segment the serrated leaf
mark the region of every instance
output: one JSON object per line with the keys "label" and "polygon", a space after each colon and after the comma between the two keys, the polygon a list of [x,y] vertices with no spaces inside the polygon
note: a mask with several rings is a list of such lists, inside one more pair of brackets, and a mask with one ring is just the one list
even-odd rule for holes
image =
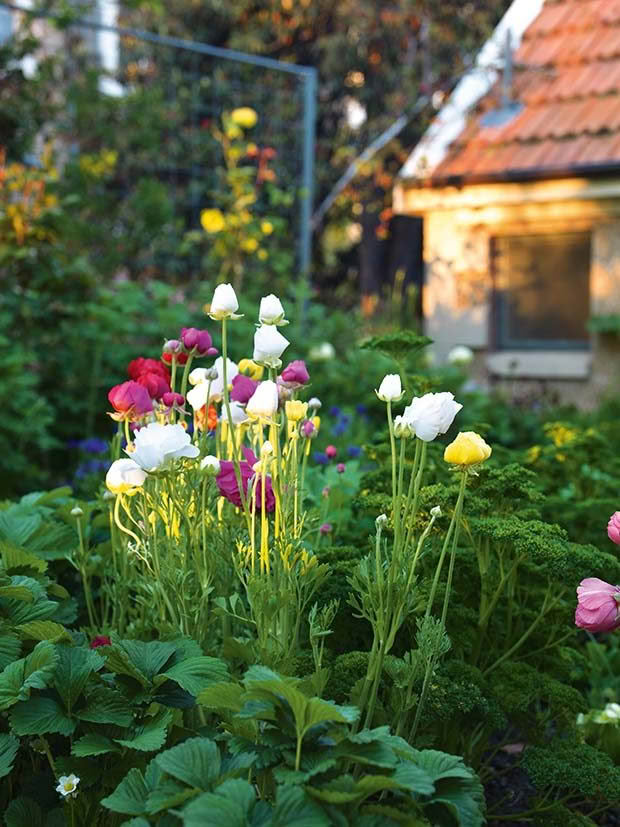
{"label": "serrated leaf", "polygon": [[4,822],[7,827],[38,827],[43,827],[43,814],[39,805],[30,798],[22,797],[18,797],[9,803],[4,813]]}
{"label": "serrated leaf", "polygon": [[127,821],[122,822],[121,827],[150,827],[150,823],[145,819],[141,817],[136,817],[138,818],[133,818]]}
{"label": "serrated leaf", "polygon": [[35,620],[17,626],[17,629],[23,638],[40,641],[47,640],[54,643],[61,641],[66,641],[71,642],[72,638],[68,631],[60,624],[50,620]]}
{"label": "serrated leaf", "polygon": [[73,743],[71,753],[77,757],[86,757],[104,754],[111,752],[118,752],[119,748],[108,738],[102,734],[92,733],[83,736]]}
{"label": "serrated leaf", "polygon": [[0,536],[2,536],[16,546],[23,546],[34,533],[41,523],[42,518],[40,514],[35,512],[26,513],[16,505],[5,511],[0,511]]}
{"label": "serrated leaf", "polygon": [[52,677],[58,660],[58,655],[53,644],[46,642],[39,642],[29,655],[10,664],[0,674],[0,710],[6,709],[19,701],[29,698],[31,690],[45,688]]}
{"label": "serrated leaf", "polygon": [[54,685],[68,710],[71,711],[77,700],[82,693],[91,674],[104,666],[105,661],[95,650],[62,645],[57,647],[59,659],[55,674]]}
{"label": "serrated leaf", "polygon": [[171,779],[165,779],[159,783],[157,787],[149,792],[146,804],[146,810],[150,816],[167,809],[179,806],[189,799],[195,797],[199,791],[194,789],[189,789],[179,784]]}
{"label": "serrated leaf", "polygon": [[251,816],[256,800],[256,796],[253,786],[246,781],[238,780],[225,781],[214,793],[204,793],[184,808],[183,813],[183,819],[184,827],[224,827],[248,827],[251,823]]}
{"label": "serrated leaf", "polygon": [[35,597],[31,590],[24,586],[12,585],[0,586],[0,598],[10,599],[30,603],[34,603]]}
{"label": "serrated leaf", "polygon": [[106,657],[108,669],[118,674],[125,674],[136,679],[146,688],[155,676],[176,651],[175,644],[158,641],[145,642],[130,640],[119,640],[106,650]]}
{"label": "serrated leaf", "polygon": [[123,727],[129,727],[133,720],[133,715],[126,698],[118,692],[110,688],[102,686],[96,688],[88,694],[86,707],[75,712],[76,717],[82,720],[94,723],[112,724]]}
{"label": "serrated leaf", "polygon": [[47,733],[57,733],[68,736],[72,734],[76,726],[76,722],[69,718],[60,704],[53,698],[38,696],[18,703],[12,707],[10,714],[10,721],[13,731],[19,735],[39,735]]}
{"label": "serrated leaf", "polygon": [[118,813],[130,815],[143,815],[146,810],[146,802],[149,791],[142,772],[136,768],[132,768],[112,793],[100,802],[106,808]]}
{"label": "serrated leaf", "polygon": [[5,567],[9,571],[16,568],[29,568],[43,574],[47,568],[47,563],[39,557],[32,553],[5,541],[0,543],[0,555],[4,563]]}
{"label": "serrated leaf", "polygon": [[15,634],[6,634],[1,636],[0,637],[0,670],[5,669],[9,664],[18,659],[21,651],[21,641]]}
{"label": "serrated leaf", "polygon": [[190,786],[207,791],[211,786],[213,781],[219,776],[221,764],[220,754],[216,744],[212,741],[205,738],[197,737],[189,739],[157,756],[155,760],[160,768],[168,774]]}
{"label": "serrated leaf", "polygon": [[227,665],[219,659],[205,656],[188,658],[176,664],[157,676],[154,682],[157,685],[166,679],[173,680],[189,693],[196,696],[204,689],[213,683],[225,681],[230,677]]}
{"label": "serrated leaf", "polygon": [[236,711],[240,711],[243,705],[244,688],[238,684],[228,683],[216,683],[203,690],[198,694],[197,701],[202,706],[212,709],[228,709]]}
{"label": "serrated leaf", "polygon": [[0,779],[6,776],[11,772],[13,763],[19,747],[19,741],[14,736],[2,733],[0,733]]}
{"label": "serrated leaf", "polygon": [[153,751],[160,749],[165,742],[167,735],[167,728],[174,714],[172,710],[166,709],[149,720],[143,725],[137,728],[132,737],[125,739],[113,739],[119,744],[128,748],[146,752]]}
{"label": "serrated leaf", "polygon": [[298,787],[290,786],[282,786],[277,791],[271,827],[330,827],[331,823],[324,811],[305,794],[304,790]]}

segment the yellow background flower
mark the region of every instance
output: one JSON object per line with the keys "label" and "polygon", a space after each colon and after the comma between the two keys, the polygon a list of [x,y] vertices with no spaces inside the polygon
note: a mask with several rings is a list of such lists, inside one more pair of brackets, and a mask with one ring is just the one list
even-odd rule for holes
{"label": "yellow background flower", "polygon": [[251,128],[257,123],[258,117],[256,111],[249,107],[241,107],[232,111],[231,116],[231,120],[237,125],[245,129]]}
{"label": "yellow background flower", "polygon": [[226,228],[226,223],[223,213],[218,209],[203,209],[200,218],[202,226],[207,233],[214,234],[219,232]]}

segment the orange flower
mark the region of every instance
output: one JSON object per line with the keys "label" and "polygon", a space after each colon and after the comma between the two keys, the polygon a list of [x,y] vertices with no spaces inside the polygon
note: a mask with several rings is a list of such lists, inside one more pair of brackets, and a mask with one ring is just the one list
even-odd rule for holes
{"label": "orange flower", "polygon": [[217,428],[218,418],[217,411],[214,405],[209,405],[208,414],[206,413],[206,405],[196,411],[195,412],[196,425],[200,430],[204,430],[206,425],[208,430],[212,431]]}

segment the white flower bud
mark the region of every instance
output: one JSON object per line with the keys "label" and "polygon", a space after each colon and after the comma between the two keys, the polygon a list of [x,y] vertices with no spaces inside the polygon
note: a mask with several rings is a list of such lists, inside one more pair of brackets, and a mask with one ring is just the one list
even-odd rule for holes
{"label": "white flower bud", "polygon": [[202,460],[200,464],[201,470],[208,476],[215,476],[219,475],[221,468],[220,460],[215,455],[207,455]]}
{"label": "white flower bud", "polygon": [[267,380],[260,383],[253,395],[248,402],[246,406],[246,413],[251,417],[266,420],[272,420],[277,412],[279,401],[277,383]]}
{"label": "white flower bud", "polygon": [[279,326],[289,324],[285,318],[285,312],[280,299],[273,294],[271,294],[261,299],[259,311],[259,321],[261,325],[275,325]]}
{"label": "white flower bud", "polygon": [[268,457],[273,455],[274,451],[273,447],[270,441],[266,440],[263,444],[260,451],[260,457]]}
{"label": "white flower bud", "polygon": [[239,307],[238,301],[234,290],[231,284],[220,284],[216,286],[210,306],[209,316],[213,319],[219,321],[230,318],[234,319],[239,317],[236,313]]}
{"label": "white flower bud", "polygon": [[70,512],[71,516],[75,517],[79,517],[83,516],[83,510],[78,506],[73,507]]}
{"label": "white flower bud", "polygon": [[269,367],[276,368],[280,366],[281,362],[280,357],[290,343],[273,325],[263,325],[254,333],[254,346],[253,361],[267,365]]}
{"label": "white flower bud", "polygon": [[439,518],[442,514],[440,506],[436,506],[432,508],[431,507],[430,513],[431,517]]}
{"label": "white flower bud", "polygon": [[471,363],[474,358],[474,353],[469,347],[462,345],[458,345],[451,349],[448,355],[447,359],[450,364],[461,365],[466,365]]}
{"label": "white flower bud", "polygon": [[375,522],[376,528],[377,530],[381,530],[387,523],[388,522],[388,518],[386,514],[381,514],[376,518]]}
{"label": "white flower bud", "polygon": [[308,404],[308,408],[317,410],[321,408],[322,407],[322,403],[320,399],[316,397],[312,397],[309,401]]}
{"label": "white flower bud", "polygon": [[402,397],[403,393],[400,376],[397,374],[389,374],[384,377],[381,383],[379,390],[374,390],[380,400],[386,402],[398,401]]}

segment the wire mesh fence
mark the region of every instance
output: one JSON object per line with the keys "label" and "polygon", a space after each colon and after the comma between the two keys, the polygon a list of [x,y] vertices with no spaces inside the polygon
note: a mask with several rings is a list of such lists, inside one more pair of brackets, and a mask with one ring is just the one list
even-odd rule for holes
{"label": "wire mesh fence", "polygon": [[242,163],[256,167],[258,199],[252,206],[253,215],[277,215],[284,230],[278,243],[287,248],[293,271],[306,271],[310,261],[316,70],[132,28],[131,17],[110,0],[104,0],[86,17],[60,19],[10,3],[0,3],[0,10],[13,12],[13,34],[19,36],[20,22],[33,24],[40,43],[40,53],[53,58],[58,112],[46,135],[61,142],[68,156],[113,152],[114,170],[100,196],[108,211],[116,210],[116,232],[134,220],[137,226],[152,219],[160,220],[162,232],[150,250],[141,250],[147,269],[189,279],[200,277],[200,246],[186,243],[187,238],[200,233],[201,210],[218,206],[223,193],[222,148],[214,134],[221,126],[222,113],[249,106],[259,116],[256,125],[244,132],[248,152]]}

